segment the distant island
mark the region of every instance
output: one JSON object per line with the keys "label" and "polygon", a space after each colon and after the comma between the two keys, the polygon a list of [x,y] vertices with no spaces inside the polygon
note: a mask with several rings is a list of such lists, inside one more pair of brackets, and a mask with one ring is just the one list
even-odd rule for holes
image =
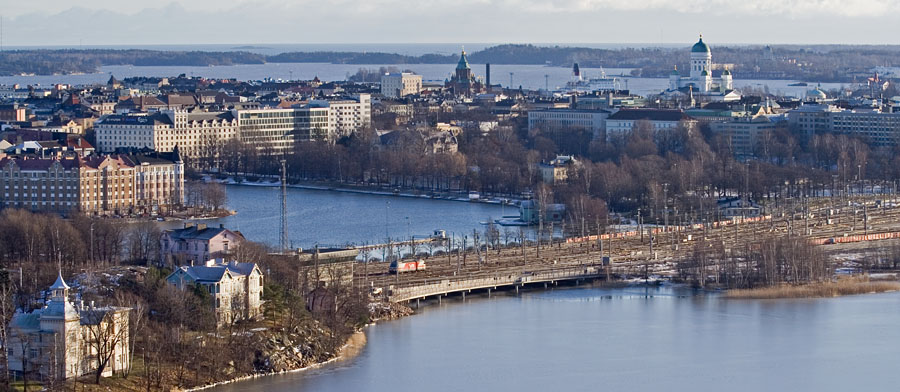
{"label": "distant island", "polygon": [[[240,46],[238,51],[179,51],[92,49],[57,49],[0,51],[0,75],[44,75],[90,73],[99,72],[101,66],[122,65],[145,66],[221,66],[242,64],[297,63],[380,64],[387,65],[414,64],[454,64],[458,59],[458,54],[427,54],[416,56],[382,52],[343,52],[333,51],[289,52],[272,55],[253,53],[245,50],[262,48],[253,46]],[[876,66],[900,67],[900,45],[860,46],[838,45],[783,45],[770,48],[762,46],[716,46],[717,55],[739,79],[780,79],[829,82],[851,82],[855,80],[865,80]],[[667,77],[674,67],[689,69],[688,58],[683,48],[628,48],[606,49],[560,46],[539,46],[527,44],[506,44],[486,48],[469,54],[469,61],[478,64],[486,63],[501,64],[569,66],[576,62],[585,67],[631,68],[633,76],[650,77]]]}
{"label": "distant island", "polygon": [[272,48],[261,46],[246,45],[242,46],[238,46],[230,48],[232,49],[241,50],[257,50],[268,49],[272,49]]}

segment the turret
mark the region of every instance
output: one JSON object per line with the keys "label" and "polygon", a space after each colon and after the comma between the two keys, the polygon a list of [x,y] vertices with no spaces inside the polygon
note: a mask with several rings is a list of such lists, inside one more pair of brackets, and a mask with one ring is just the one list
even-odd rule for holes
{"label": "turret", "polygon": [[722,72],[721,79],[721,87],[723,91],[732,90],[733,88],[733,83],[732,76],[730,70],[726,69]]}
{"label": "turret", "polygon": [[669,78],[669,89],[674,91],[680,88],[681,82],[680,83],[681,77],[679,71],[678,73],[677,65],[676,65],[673,71],[670,73]]}

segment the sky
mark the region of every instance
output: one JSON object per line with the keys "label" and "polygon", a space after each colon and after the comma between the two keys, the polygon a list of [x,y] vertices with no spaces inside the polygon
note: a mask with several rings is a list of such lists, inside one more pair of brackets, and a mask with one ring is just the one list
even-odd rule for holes
{"label": "sky", "polygon": [[899,44],[900,24],[890,17],[900,11],[900,1],[894,0],[292,0],[183,0],[179,1],[85,0],[0,0],[0,17],[2,21],[2,44],[8,47],[44,45],[59,46],[108,45],[373,43],[445,43],[466,42],[489,43],[691,43],[701,33],[712,44]]}

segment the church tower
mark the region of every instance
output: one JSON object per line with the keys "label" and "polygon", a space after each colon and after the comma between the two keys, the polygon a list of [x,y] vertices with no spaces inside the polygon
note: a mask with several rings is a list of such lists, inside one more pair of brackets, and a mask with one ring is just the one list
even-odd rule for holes
{"label": "church tower", "polygon": [[698,82],[702,82],[705,78],[703,75],[704,71],[707,75],[711,74],[711,65],[712,58],[709,46],[703,42],[701,34],[699,41],[693,45],[691,52],[691,68],[690,75],[691,79]]}
{"label": "church tower", "polygon": [[466,52],[463,50],[455,71],[456,76],[457,80],[462,81],[467,81],[472,79],[472,71],[470,67],[467,59]]}
{"label": "church tower", "polygon": [[471,96],[480,87],[476,85],[476,81],[467,59],[466,53],[463,49],[453,76],[451,79],[451,87],[455,95],[460,96]]}

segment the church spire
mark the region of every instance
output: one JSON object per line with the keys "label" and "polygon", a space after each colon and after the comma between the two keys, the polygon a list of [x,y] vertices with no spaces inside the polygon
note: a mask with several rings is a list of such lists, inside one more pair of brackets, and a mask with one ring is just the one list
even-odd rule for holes
{"label": "church spire", "polygon": [[463,69],[470,69],[465,50],[463,48],[461,53],[461,57],[460,58],[456,69],[460,70]]}

